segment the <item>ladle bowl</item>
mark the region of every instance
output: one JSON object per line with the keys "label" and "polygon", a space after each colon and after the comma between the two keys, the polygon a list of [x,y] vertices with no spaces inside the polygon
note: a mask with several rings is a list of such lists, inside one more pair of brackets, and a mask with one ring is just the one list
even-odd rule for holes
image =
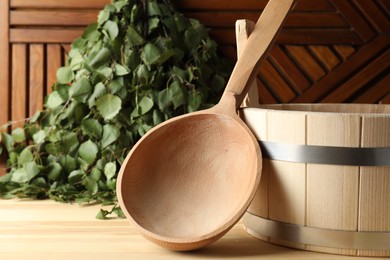
{"label": "ladle bowl", "polygon": [[259,148],[253,144],[257,142],[246,128],[229,116],[222,114],[201,112],[192,114],[188,117],[180,117],[168,123],[163,123],[158,131],[151,131],[141,144],[135,146],[125,163],[123,170],[126,174],[121,175],[119,190],[119,195],[126,191],[126,196],[122,196],[126,216],[139,228],[143,228],[143,235],[156,243],[174,250],[188,250],[201,247],[222,236],[243,214],[250,202],[259,180],[257,173],[261,165],[258,161]]}
{"label": "ladle bowl", "polygon": [[270,0],[255,26],[235,67],[220,102],[211,109],[192,113],[171,119],[155,127],[142,137],[132,149],[123,163],[118,176],[117,185],[117,192],[119,203],[127,218],[131,221],[144,237],[161,246],[178,251],[198,249],[215,241],[225,234],[242,216],[253,198],[259,184],[261,173],[261,154],[257,140],[242,120],[238,117],[237,112],[258,70],[258,66],[264,58],[295,0]]}

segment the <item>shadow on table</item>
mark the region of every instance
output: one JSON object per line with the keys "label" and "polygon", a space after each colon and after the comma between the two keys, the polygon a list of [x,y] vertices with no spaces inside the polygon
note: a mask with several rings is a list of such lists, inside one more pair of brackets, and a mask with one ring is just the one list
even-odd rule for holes
{"label": "shadow on table", "polygon": [[198,250],[189,252],[182,252],[178,254],[197,256],[201,258],[212,257],[227,257],[225,258],[234,257],[257,256],[275,255],[276,254],[282,255],[290,251],[290,254],[292,249],[290,249],[270,244],[260,240],[258,240],[248,236],[248,237],[239,238],[227,237],[222,238],[214,244]]}

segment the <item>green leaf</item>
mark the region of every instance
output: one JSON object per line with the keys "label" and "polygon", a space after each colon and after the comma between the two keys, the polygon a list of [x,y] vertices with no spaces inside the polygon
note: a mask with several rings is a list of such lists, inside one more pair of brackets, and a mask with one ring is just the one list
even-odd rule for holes
{"label": "green leaf", "polygon": [[157,29],[160,23],[160,18],[156,17],[155,17],[148,19],[148,34],[150,34],[155,30]]}
{"label": "green leaf", "polygon": [[108,34],[111,40],[114,40],[118,35],[119,31],[118,26],[115,22],[108,20],[104,25],[103,27],[104,29]]}
{"label": "green leaf", "polygon": [[183,15],[179,14],[175,14],[173,17],[174,20],[176,24],[176,26],[179,32],[181,32],[188,28],[190,25],[190,24],[187,18],[183,17]]}
{"label": "green leaf", "polygon": [[174,109],[178,109],[177,108],[185,103],[185,99],[184,92],[179,81],[174,81],[169,87],[169,94],[171,98],[174,105]]}
{"label": "green leaf", "polygon": [[64,103],[65,99],[64,101],[63,99],[59,93],[60,92],[54,91],[48,96],[46,104],[46,108],[47,107],[51,109],[55,108]]}
{"label": "green leaf", "polygon": [[78,101],[85,102],[87,99],[92,93],[92,88],[91,84],[89,80],[85,78],[80,78],[73,83],[69,90],[71,97]]}
{"label": "green leaf", "polygon": [[172,104],[172,100],[169,91],[167,89],[163,89],[163,90],[159,92],[157,97],[158,105],[161,111],[166,111],[171,104]]}
{"label": "green leaf", "polygon": [[89,108],[92,108],[96,103],[96,99],[106,94],[107,92],[107,90],[103,83],[100,82],[95,85],[94,90],[92,94],[88,100],[88,104]]}
{"label": "green leaf", "polygon": [[147,8],[147,12],[148,16],[161,16],[161,13],[158,3],[154,1],[148,1],[147,4],[148,2]]}
{"label": "green leaf", "polygon": [[21,153],[19,157],[19,164],[23,165],[27,163],[32,162],[34,158],[32,153],[28,147],[26,147]]}
{"label": "green leaf", "polygon": [[111,178],[115,177],[116,173],[116,163],[112,162],[110,162],[106,164],[104,168],[104,172],[107,179],[108,180],[113,179]]}
{"label": "green leaf", "polygon": [[101,25],[108,20],[110,16],[110,12],[109,11],[105,9],[105,10],[100,11],[98,15],[98,25]]}
{"label": "green leaf", "polygon": [[119,206],[117,206],[113,208],[112,212],[117,215],[118,218],[125,218],[125,215],[122,210]]}
{"label": "green leaf", "polygon": [[115,117],[119,112],[121,108],[122,104],[122,100],[118,97],[114,95],[110,94],[107,94],[97,99],[96,104],[97,109],[102,116],[105,120],[109,120]]}
{"label": "green leaf", "polygon": [[76,169],[77,168],[77,164],[75,159],[69,155],[67,154],[60,158],[60,163],[62,167],[65,171],[66,173],[70,173]]}
{"label": "green leaf", "polygon": [[158,60],[160,59],[161,53],[160,49],[157,46],[150,42],[148,42],[144,47],[143,52],[141,57],[145,64],[150,65],[157,63]]}
{"label": "green leaf", "polygon": [[143,44],[145,41],[142,36],[138,31],[138,30],[134,28],[134,27],[130,25],[127,29],[126,34],[128,40],[130,44],[130,45],[134,46],[138,46]]}
{"label": "green leaf", "polygon": [[85,161],[89,164],[93,163],[94,162],[96,158],[98,153],[98,149],[97,145],[90,140],[88,140],[80,145],[79,150],[79,156]]}
{"label": "green leaf", "polygon": [[22,183],[28,181],[28,177],[25,168],[23,167],[24,168],[16,169],[12,174],[12,176],[11,181],[19,183]]}
{"label": "green leaf", "polygon": [[87,39],[92,42],[96,42],[99,38],[101,34],[99,33],[101,32],[97,31],[97,23],[93,23],[89,25],[88,25],[84,32],[82,36],[83,38]]}
{"label": "green leaf", "polygon": [[59,179],[61,172],[62,168],[60,164],[56,162],[53,162],[49,164],[49,170],[47,174],[49,180],[53,181],[57,181]]}
{"label": "green leaf", "polygon": [[157,125],[163,121],[163,117],[160,111],[156,109],[153,112],[153,121],[154,125]]}
{"label": "green leaf", "polygon": [[105,48],[100,49],[98,53],[93,57],[89,64],[91,67],[96,69],[110,60],[112,56],[112,53],[108,48],[104,47]]}
{"label": "green leaf", "polygon": [[107,188],[111,190],[115,190],[116,188],[116,179],[109,179],[108,181],[107,179],[106,185],[107,183]]}
{"label": "green leaf", "polygon": [[113,71],[110,67],[106,67],[102,66],[103,67],[100,67],[95,71],[99,74],[105,78],[109,78],[112,75]]}
{"label": "green leaf", "polygon": [[197,91],[195,90],[191,90],[193,91],[190,91],[188,99],[188,111],[190,112],[197,111],[202,103],[203,103],[203,98],[201,94]]}
{"label": "green leaf", "polygon": [[34,134],[33,137],[33,141],[35,144],[39,144],[43,142],[46,137],[45,131],[44,130],[40,130]]}
{"label": "green leaf", "polygon": [[2,134],[2,138],[4,142],[6,150],[7,150],[9,154],[10,153],[14,150],[14,140],[11,135],[10,135],[7,133],[0,133]]}
{"label": "green leaf", "polygon": [[12,132],[12,137],[14,141],[18,143],[23,142],[27,139],[26,138],[25,133],[23,129],[19,127],[19,128],[14,129]]}
{"label": "green leaf", "polygon": [[98,219],[103,220],[107,219],[107,215],[111,213],[110,212],[106,210],[102,209],[100,209],[100,211],[98,213],[95,218]]}
{"label": "green leaf", "polygon": [[138,104],[138,105],[133,111],[131,115],[132,117],[136,117],[140,115],[144,115],[145,114],[151,110],[154,104],[153,100],[150,98],[146,96],[144,96]]}
{"label": "green leaf", "polygon": [[25,167],[26,172],[28,180],[30,180],[37,175],[40,171],[38,165],[34,162],[30,162],[26,164]]}
{"label": "green leaf", "polygon": [[68,179],[69,183],[73,185],[73,184],[77,184],[81,182],[82,181],[84,177],[84,173],[80,170],[75,170],[73,171],[69,174]]}
{"label": "green leaf", "polygon": [[19,183],[27,182],[28,181],[35,177],[39,172],[39,169],[35,162],[30,162],[26,164],[25,164],[23,168],[18,169],[13,172],[12,175],[11,181]]}
{"label": "green leaf", "polygon": [[126,75],[129,74],[130,70],[127,68],[119,64],[115,64],[114,69],[115,67],[115,75],[120,76]]}
{"label": "green leaf", "polygon": [[95,167],[91,170],[90,177],[91,178],[95,180],[95,181],[99,181],[101,177],[102,174],[100,170]]}
{"label": "green leaf", "polygon": [[96,119],[86,118],[88,119],[84,119],[81,124],[81,128],[84,135],[87,135],[95,138],[98,139],[101,137],[103,129],[102,125]]}
{"label": "green leaf", "polygon": [[98,184],[96,180],[92,178],[88,177],[86,177],[83,181],[83,183],[85,186],[87,190],[88,191],[92,193],[93,194],[95,194],[98,190]]}
{"label": "green leaf", "polygon": [[113,125],[109,124],[107,124],[103,126],[103,135],[101,141],[101,145],[103,149],[117,140],[120,134],[119,130]]}
{"label": "green leaf", "polygon": [[67,153],[71,153],[72,152],[78,147],[79,143],[78,139],[76,134],[72,132],[63,132],[61,135],[61,142],[63,147],[65,151],[63,152]]}
{"label": "green leaf", "polygon": [[184,41],[186,46],[188,50],[193,50],[197,48],[200,44],[202,39],[200,34],[199,33],[195,28],[191,27],[185,31],[184,37]]}
{"label": "green leaf", "polygon": [[221,90],[224,88],[225,84],[226,83],[224,78],[221,76],[217,74],[215,75],[214,76],[212,80],[211,85],[214,88],[212,89]]}
{"label": "green leaf", "polygon": [[61,67],[56,71],[57,83],[64,84],[66,84],[70,82],[74,79],[74,75],[73,72],[70,67]]}

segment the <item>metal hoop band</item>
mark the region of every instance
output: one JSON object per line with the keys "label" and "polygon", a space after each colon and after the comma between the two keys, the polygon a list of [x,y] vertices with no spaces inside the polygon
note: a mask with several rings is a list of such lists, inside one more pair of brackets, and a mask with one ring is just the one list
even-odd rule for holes
{"label": "metal hoop band", "polygon": [[322,146],[306,145],[288,144],[264,141],[259,141],[260,146],[263,154],[263,157],[274,160],[285,161],[300,163],[326,164],[341,165],[366,166],[390,166],[390,148],[364,148],[342,147]]}
{"label": "metal hoop band", "polygon": [[375,250],[390,250],[390,232],[367,232],[355,231],[335,230],[318,228],[285,223],[262,218],[247,212],[243,217],[242,222],[249,232],[255,236],[259,236],[261,235],[283,240],[298,243],[317,246],[352,249]]}

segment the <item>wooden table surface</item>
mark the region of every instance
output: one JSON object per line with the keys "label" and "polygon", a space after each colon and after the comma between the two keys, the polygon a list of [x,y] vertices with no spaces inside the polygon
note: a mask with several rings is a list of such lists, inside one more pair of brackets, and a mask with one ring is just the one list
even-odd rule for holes
{"label": "wooden table surface", "polygon": [[[98,220],[94,218],[101,205],[83,206],[58,203],[49,200],[43,201],[19,200],[0,200],[0,259],[40,259],[65,259],[69,260],[81,259],[85,260],[106,259],[220,259],[225,258],[234,259],[354,259],[353,257],[330,255],[303,251],[286,248],[266,243],[247,234],[239,223],[219,241],[201,250],[183,253],[173,252],[159,247],[149,242],[139,235],[125,219]],[[355,257],[356,259],[373,259],[364,257]]]}

